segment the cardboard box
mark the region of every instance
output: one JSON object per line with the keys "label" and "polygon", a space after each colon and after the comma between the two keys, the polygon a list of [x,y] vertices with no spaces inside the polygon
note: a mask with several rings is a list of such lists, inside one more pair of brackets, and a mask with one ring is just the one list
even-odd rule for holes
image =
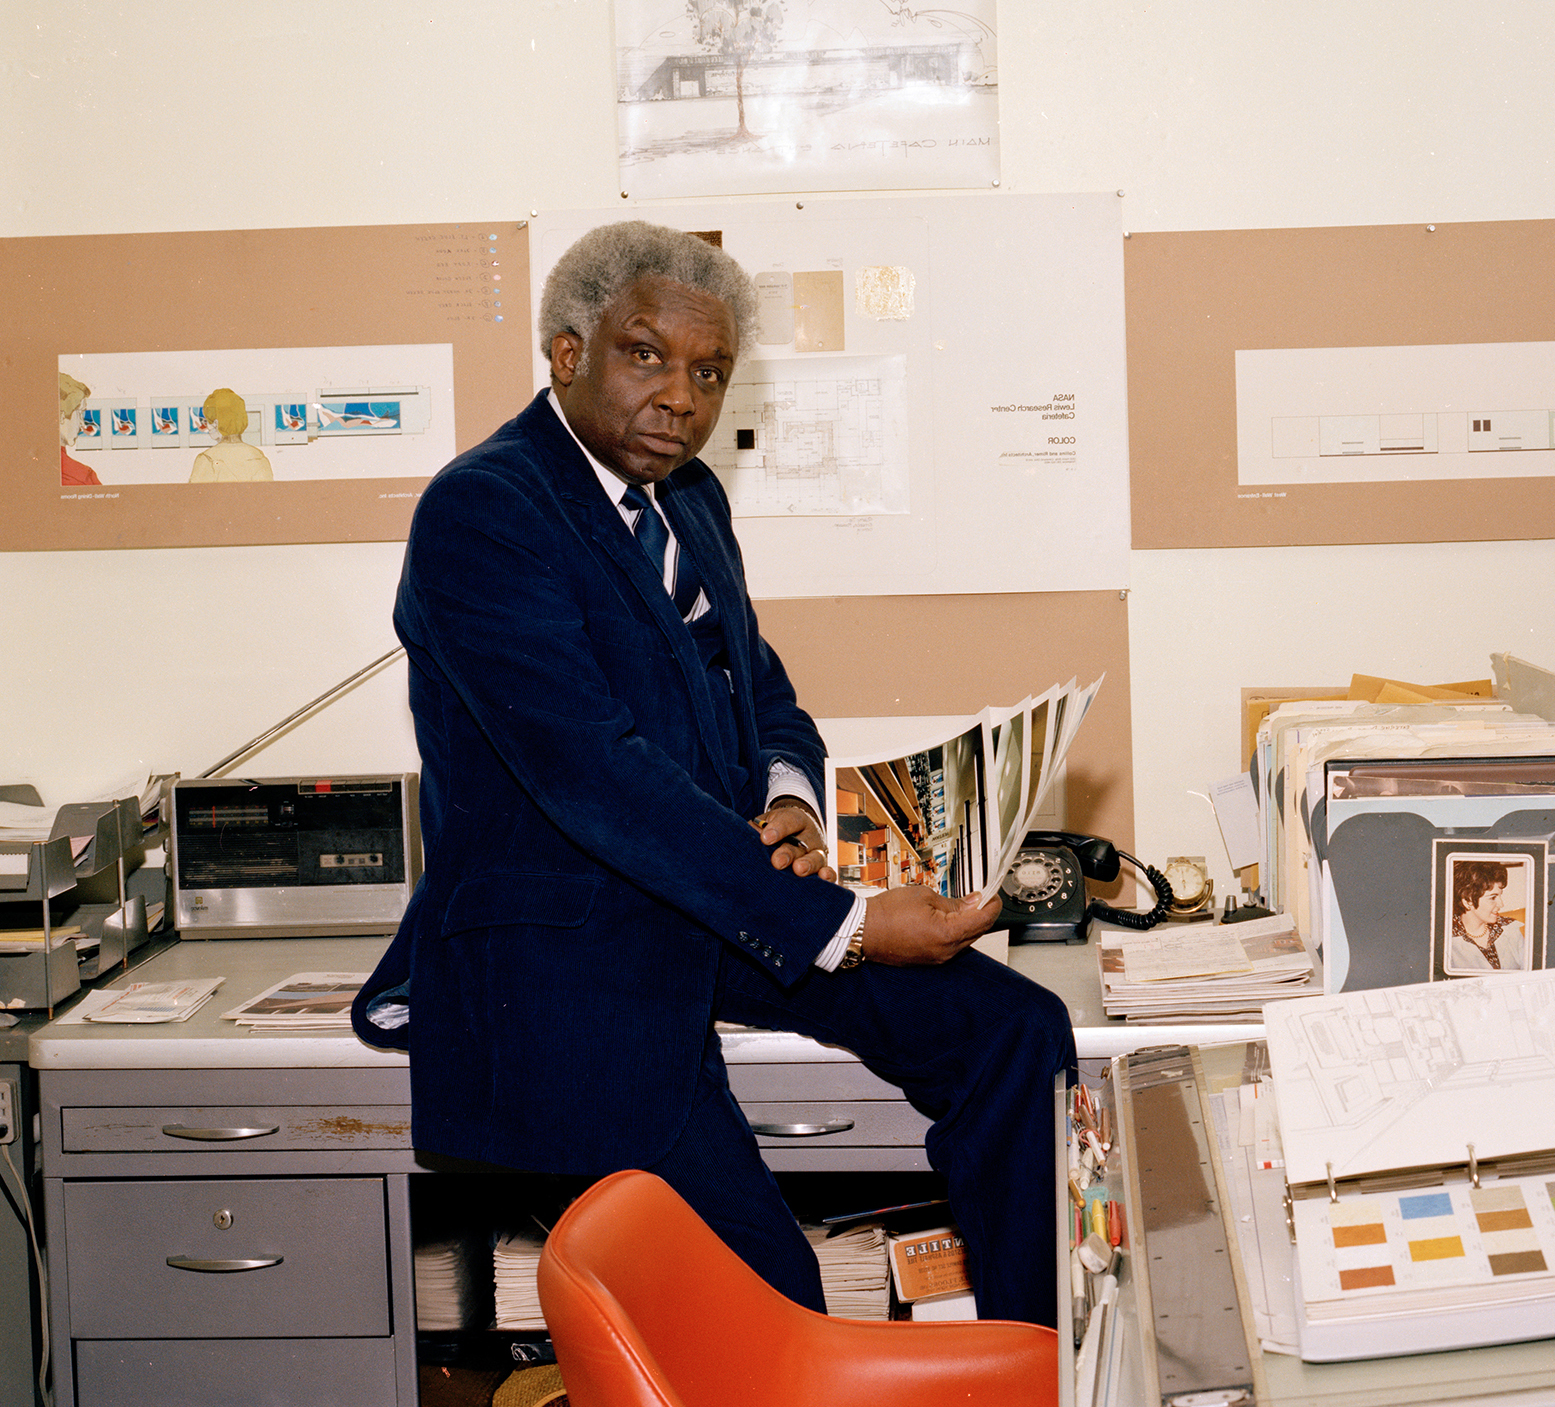
{"label": "cardboard box", "polygon": [[935,1296],[951,1295],[970,1290],[965,1243],[956,1227],[943,1227],[909,1235],[891,1236],[888,1240],[892,1276],[898,1299],[905,1304]]}

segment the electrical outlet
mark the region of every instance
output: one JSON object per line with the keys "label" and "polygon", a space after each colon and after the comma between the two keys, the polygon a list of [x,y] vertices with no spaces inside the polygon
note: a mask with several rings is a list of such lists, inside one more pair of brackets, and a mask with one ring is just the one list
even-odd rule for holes
{"label": "electrical outlet", "polygon": [[0,1080],[0,1143],[9,1143],[15,1141],[16,1135],[19,1100],[17,1086],[13,1080]]}

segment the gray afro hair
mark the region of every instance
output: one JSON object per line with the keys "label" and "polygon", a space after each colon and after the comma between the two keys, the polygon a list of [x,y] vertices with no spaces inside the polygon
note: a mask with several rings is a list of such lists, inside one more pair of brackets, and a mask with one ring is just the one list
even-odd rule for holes
{"label": "gray afro hair", "polygon": [[607,305],[620,293],[642,277],[660,276],[709,294],[723,301],[734,316],[740,352],[756,343],[757,300],[752,279],[733,258],[696,235],[642,221],[627,221],[600,226],[582,236],[562,255],[548,275],[542,291],[539,319],[540,350],[549,361],[554,337],[566,332],[575,333],[587,346]]}

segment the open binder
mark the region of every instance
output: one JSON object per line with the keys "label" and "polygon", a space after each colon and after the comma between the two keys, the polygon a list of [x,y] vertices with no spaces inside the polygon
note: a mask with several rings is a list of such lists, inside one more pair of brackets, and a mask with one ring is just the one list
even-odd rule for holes
{"label": "open binder", "polygon": [[1555,1336],[1555,973],[1536,972],[1367,990],[1274,1003],[1265,1008],[1267,1040],[1285,1156],[1290,1227],[1295,1240],[1296,1294],[1301,1357],[1318,1361],[1403,1354]]}

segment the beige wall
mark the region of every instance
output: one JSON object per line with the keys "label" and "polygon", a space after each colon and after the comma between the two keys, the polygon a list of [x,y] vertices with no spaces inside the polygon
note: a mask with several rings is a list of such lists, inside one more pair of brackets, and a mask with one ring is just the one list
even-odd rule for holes
{"label": "beige wall", "polygon": [[[609,9],[607,0],[272,0],[241,8],[194,0],[48,2],[4,7],[0,35],[0,236],[524,218],[531,210],[621,205],[614,159]],[[1006,2],[1001,20],[1001,130],[1004,191],[1119,190],[1120,229],[1159,230],[1554,218],[1555,10],[1543,0],[1319,3],[1282,7],[1209,0]],[[391,545],[0,555],[0,780],[33,779],[57,803],[132,765],[196,772],[393,644],[386,614],[400,555]],[[1555,665],[1555,543],[1135,552],[1128,609],[1129,676],[1108,686],[1132,702],[1133,775],[1107,780],[1114,806],[1131,790],[1139,855],[1208,854],[1225,888],[1225,858],[1203,796],[1212,781],[1239,769],[1235,707],[1242,686],[1346,679],[1354,670],[1425,680],[1483,676],[1492,648]],[[397,664],[245,764],[253,772],[416,766]],[[1009,622],[1038,620],[1052,602],[958,597],[935,605],[931,621],[943,639],[918,672],[959,679],[953,712],[1006,694]],[[814,683],[857,606],[822,612],[833,633],[815,635],[790,604],[763,611]],[[939,703],[903,710],[883,679],[871,711],[854,697],[825,712],[941,712]],[[1035,647],[1031,685],[1083,670]]]}

